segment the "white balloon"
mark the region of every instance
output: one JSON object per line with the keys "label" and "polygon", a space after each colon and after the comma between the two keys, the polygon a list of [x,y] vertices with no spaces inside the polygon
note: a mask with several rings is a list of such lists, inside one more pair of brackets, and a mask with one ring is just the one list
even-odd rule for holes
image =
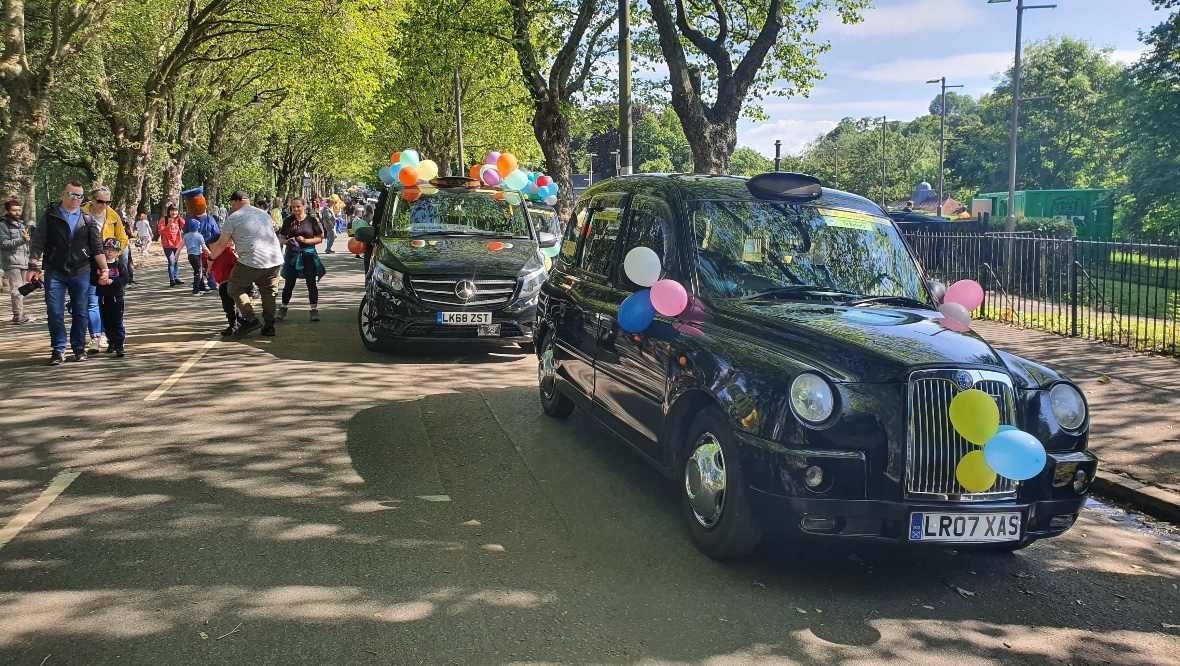
{"label": "white balloon", "polygon": [[970,327],[972,322],[971,316],[964,306],[957,303],[945,303],[938,308],[938,311],[946,317],[964,326]]}
{"label": "white balloon", "polygon": [[662,267],[660,258],[652,249],[645,247],[637,247],[628,252],[624,261],[625,274],[635,284],[644,287],[650,287],[659,280]]}
{"label": "white balloon", "polygon": [[544,198],[543,201],[548,205],[552,206],[556,204],[559,199],[555,196],[551,195]]}

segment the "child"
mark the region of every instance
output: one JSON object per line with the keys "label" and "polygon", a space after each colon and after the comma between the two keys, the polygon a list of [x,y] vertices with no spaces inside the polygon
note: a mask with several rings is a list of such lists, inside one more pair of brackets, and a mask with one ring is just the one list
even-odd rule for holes
{"label": "child", "polygon": [[[228,282],[230,274],[238,258],[232,246],[228,246],[212,263],[211,270],[215,281],[218,285],[217,289],[221,300],[221,304],[226,315],[228,326],[219,333],[223,337],[228,337],[234,334],[237,325],[241,319],[236,307],[235,300],[228,295]],[[219,239],[220,232],[213,237],[213,243]]]}
{"label": "child", "polygon": [[193,220],[186,225],[187,232],[183,237],[183,241],[186,247],[189,262],[194,272],[193,295],[199,295],[208,289],[203,279],[202,256],[208,254],[208,249],[205,243],[204,236],[199,232],[200,222]]}
{"label": "child", "polygon": [[99,314],[108,340],[107,353],[112,353],[120,359],[125,356],[126,331],[124,325],[124,312],[125,308],[124,293],[127,277],[126,265],[122,257],[123,247],[120,239],[110,238],[104,242],[104,252],[109,272],[106,279],[100,279],[96,270],[91,276],[99,303]]}

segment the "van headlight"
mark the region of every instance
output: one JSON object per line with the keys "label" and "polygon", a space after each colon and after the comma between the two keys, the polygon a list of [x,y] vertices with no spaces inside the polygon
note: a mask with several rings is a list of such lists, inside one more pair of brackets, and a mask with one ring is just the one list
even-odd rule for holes
{"label": "van headlight", "polygon": [[396,293],[404,293],[404,277],[401,272],[391,269],[378,263],[374,268],[373,273],[373,279],[383,286]]}
{"label": "van headlight", "polygon": [[790,398],[791,406],[795,414],[807,424],[816,425],[821,423],[830,417],[834,408],[834,396],[830,385],[824,378],[812,373],[803,373],[796,377],[790,388]]}
{"label": "van headlight", "polygon": [[547,278],[547,272],[543,265],[536,269],[522,276],[521,279],[522,284],[519,297],[521,299],[528,299],[537,293]]}
{"label": "van headlight", "polygon": [[1058,383],[1052,387],[1049,393],[1051,410],[1055,419],[1066,430],[1078,430],[1085,422],[1087,411],[1083,397],[1077,389],[1070,384]]}

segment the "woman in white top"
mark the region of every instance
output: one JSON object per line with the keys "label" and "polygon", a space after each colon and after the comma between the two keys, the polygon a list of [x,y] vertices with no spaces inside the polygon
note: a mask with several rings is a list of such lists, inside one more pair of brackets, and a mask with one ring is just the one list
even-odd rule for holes
{"label": "woman in white top", "polygon": [[137,242],[140,248],[141,256],[145,257],[150,256],[149,249],[153,241],[153,234],[151,226],[147,219],[147,215],[141,213],[136,223],[136,234]]}

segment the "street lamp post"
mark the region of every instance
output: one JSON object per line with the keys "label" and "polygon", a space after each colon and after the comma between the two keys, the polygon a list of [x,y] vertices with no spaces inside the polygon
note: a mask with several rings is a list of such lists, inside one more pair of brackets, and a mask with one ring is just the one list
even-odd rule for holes
{"label": "street lamp post", "polygon": [[774,169],[776,172],[780,171],[781,153],[781,140],[776,139],[774,144],[775,148]]}
{"label": "street lamp post", "polygon": [[938,79],[926,81],[928,84],[935,83],[941,83],[940,112],[940,161],[938,187],[938,195],[937,216],[943,217],[943,204],[945,200],[944,193],[945,151],[946,135],[945,137],[946,115],[946,90],[949,88],[961,88],[965,86],[957,85],[947,86],[945,76]]}
{"label": "street lamp post", "polygon": [[628,175],[632,173],[632,138],[631,61],[630,8],[630,0],[619,0],[619,44],[618,48],[619,66],[619,150],[622,155],[617,155],[617,175]]}
{"label": "street lamp post", "polygon": [[621,171],[620,150],[615,150],[610,153],[615,156],[616,177],[621,176]]}
{"label": "street lamp post", "polygon": [[595,157],[598,157],[596,153],[591,152],[586,154],[589,159],[587,188],[593,184],[593,161]]}
{"label": "street lamp post", "polygon": [[834,143],[834,188],[838,190],[839,184],[839,147],[838,143]]}
{"label": "street lamp post", "polygon": [[[1056,4],[1048,5],[1036,5],[1026,6],[1023,0],[1017,0],[1017,15],[1015,49],[1013,75],[1013,101],[1010,136],[1009,175],[1008,209],[1005,224],[1005,231],[1011,233],[1015,231],[1016,218],[1015,213],[1016,170],[1017,164],[1017,133],[1019,114],[1020,92],[1020,74],[1022,39],[1022,31],[1023,11],[1030,9],[1048,9],[1055,8]],[[989,4],[1010,2],[1012,0],[988,0]]]}
{"label": "street lamp post", "polygon": [[881,160],[882,158],[881,187],[881,207],[883,210],[886,206],[886,162],[887,164],[886,151],[887,117],[883,115],[882,120]]}

